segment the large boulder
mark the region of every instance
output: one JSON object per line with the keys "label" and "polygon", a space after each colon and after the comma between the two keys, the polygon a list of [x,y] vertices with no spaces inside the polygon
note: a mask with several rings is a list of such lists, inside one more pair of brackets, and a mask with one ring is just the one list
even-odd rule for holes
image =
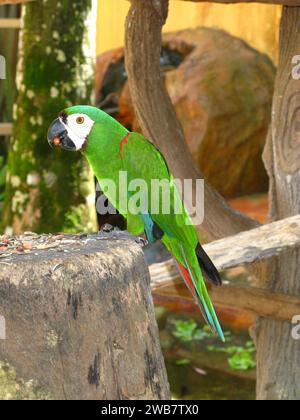
{"label": "large boulder", "polygon": [[[194,159],[201,168],[207,180],[227,198],[266,191],[268,187],[268,179],[261,157],[271,117],[271,107],[275,75],[275,68],[270,59],[249,46],[243,41],[221,30],[197,28],[164,35],[163,44],[162,66],[165,71],[166,85],[185,133],[187,142]],[[113,79],[119,90],[109,92],[115,103],[114,116],[133,130],[138,130],[139,126],[134,111],[126,78],[123,55],[119,52],[106,54],[106,60],[100,57],[98,61],[98,86],[100,105],[105,105],[109,88],[109,73],[119,68],[119,84]],[[110,57],[119,57],[114,62]]]}

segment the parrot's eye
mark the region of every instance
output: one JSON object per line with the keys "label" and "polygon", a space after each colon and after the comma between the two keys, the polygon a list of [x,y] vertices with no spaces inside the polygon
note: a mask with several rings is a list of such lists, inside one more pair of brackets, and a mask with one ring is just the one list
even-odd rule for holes
{"label": "parrot's eye", "polygon": [[85,121],[84,117],[79,117],[76,119],[76,123],[82,125]]}

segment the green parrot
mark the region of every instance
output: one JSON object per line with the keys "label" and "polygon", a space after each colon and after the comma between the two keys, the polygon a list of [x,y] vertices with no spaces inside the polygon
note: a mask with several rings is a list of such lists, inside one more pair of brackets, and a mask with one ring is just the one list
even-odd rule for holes
{"label": "green parrot", "polygon": [[[127,219],[127,230],[134,235],[145,233],[150,243],[160,240],[175,258],[180,272],[188,288],[199,306],[204,318],[214,332],[218,333],[224,342],[224,336],[206,287],[202,273],[205,273],[208,280],[217,286],[222,284],[221,278],[216,268],[201,246],[194,226],[178,191],[165,159],[158,149],[149,141],[140,134],[130,132],[112,117],[99,109],[89,106],[74,106],[64,110],[52,124],[48,132],[48,141],[51,147],[55,146],[68,151],[80,151],[86,157],[103,191],[111,203]],[[164,212],[160,207],[158,211],[152,213],[149,205],[139,213],[126,207],[132,195],[121,183],[123,174],[126,174],[127,182],[141,179],[150,187],[152,180],[167,181],[171,193],[170,212]],[[107,179],[113,181],[116,188],[113,195],[105,183]],[[161,202],[163,193],[160,188],[154,200]],[[147,192],[148,203],[152,203],[151,188]],[[182,211],[175,211],[179,206]]]}

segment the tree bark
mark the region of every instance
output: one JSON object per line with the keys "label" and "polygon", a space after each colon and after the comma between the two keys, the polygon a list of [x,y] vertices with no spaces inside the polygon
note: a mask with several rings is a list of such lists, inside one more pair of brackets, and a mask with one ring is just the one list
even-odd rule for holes
{"label": "tree bark", "polygon": [[90,102],[93,82],[92,73],[92,63],[87,60],[83,51],[86,32],[86,21],[91,9],[91,0],[68,0],[63,3],[59,0],[54,0],[46,3],[40,1],[30,2],[24,6],[24,21],[18,79],[18,96],[14,116],[14,131],[11,139],[8,161],[8,169],[3,216],[1,226],[9,234],[27,231],[46,232],[96,230],[95,205],[90,199],[87,203],[86,197],[91,197],[95,190],[92,173],[80,154],[67,154],[57,150],[52,152],[47,142],[47,131],[50,124],[60,111],[72,104]]}
{"label": "tree bark", "polygon": [[[300,35],[300,8],[288,7],[283,10],[280,33],[280,59],[274,97],[273,108],[272,127],[265,151],[265,161],[271,180],[270,196],[272,201],[272,209],[271,218],[277,220],[300,213],[300,154],[299,131],[300,81],[293,77],[293,57],[299,55]],[[293,339],[291,333],[291,322],[280,322],[272,320],[260,319],[257,324],[255,332],[258,351],[258,375],[257,396],[259,400],[300,400],[300,367],[299,360],[300,342]],[[296,296],[300,296],[300,249],[296,248],[279,257],[269,270],[269,281],[266,286],[273,292],[286,293]],[[293,315],[300,315],[300,309]]]}
{"label": "tree bark", "polygon": [[[196,166],[186,144],[183,131],[177,119],[175,111],[165,87],[160,69],[161,32],[168,13],[168,0],[131,0],[132,5],[127,18],[126,25],[125,54],[131,94],[138,118],[145,135],[157,145],[165,157],[174,176],[182,180],[187,179],[195,180],[204,178]],[[258,223],[233,210],[213,188],[205,182],[204,198],[205,202],[205,217],[202,227],[208,239],[219,239],[258,226]]]}
{"label": "tree bark", "polygon": [[[121,234],[115,237],[109,235],[84,237],[74,236],[38,236],[10,239],[6,253],[0,255],[0,314],[6,320],[6,340],[0,340],[0,358],[8,362],[25,381],[38,381],[38,388],[49,398],[73,400],[150,399],[170,399],[169,387],[164,363],[161,351],[150,286],[149,273],[141,246]],[[19,253],[21,244],[33,247],[28,253]]]}
{"label": "tree bark", "polygon": [[[0,27],[0,54],[2,57],[0,57],[0,126],[0,221],[2,217],[6,175],[7,153],[9,136],[11,133],[11,125],[2,123],[12,121],[13,105],[15,101],[16,93],[16,87],[15,80],[17,60],[17,50],[19,35],[19,29],[12,29],[8,31]],[[8,7],[0,7],[0,23],[3,18],[11,20],[17,20],[20,16],[20,8],[16,5],[11,5]],[[3,69],[5,72],[5,79],[2,79],[3,75]],[[1,60],[4,57],[4,64]]]}
{"label": "tree bark", "polygon": [[[5,57],[6,65],[6,80],[0,80],[0,121],[12,121],[12,110],[16,92],[15,79],[17,56],[18,34],[19,30],[14,30],[6,31],[0,28],[0,49],[1,55]],[[19,17],[20,13],[18,6],[11,6],[5,10],[0,9],[0,20],[2,18],[15,19]],[[0,146],[0,154],[1,152],[1,144]]]}

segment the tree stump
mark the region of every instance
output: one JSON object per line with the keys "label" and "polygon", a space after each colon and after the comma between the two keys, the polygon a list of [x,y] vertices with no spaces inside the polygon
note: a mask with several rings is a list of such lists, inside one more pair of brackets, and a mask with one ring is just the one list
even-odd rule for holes
{"label": "tree stump", "polygon": [[167,376],[160,346],[150,286],[150,278],[141,247],[127,235],[119,233],[83,236],[70,235],[42,236],[33,235],[8,239],[0,237],[0,314],[6,320],[6,340],[0,340],[0,359],[11,364],[25,381],[34,380],[55,399],[86,400],[131,399],[166,399],[170,397]]}

